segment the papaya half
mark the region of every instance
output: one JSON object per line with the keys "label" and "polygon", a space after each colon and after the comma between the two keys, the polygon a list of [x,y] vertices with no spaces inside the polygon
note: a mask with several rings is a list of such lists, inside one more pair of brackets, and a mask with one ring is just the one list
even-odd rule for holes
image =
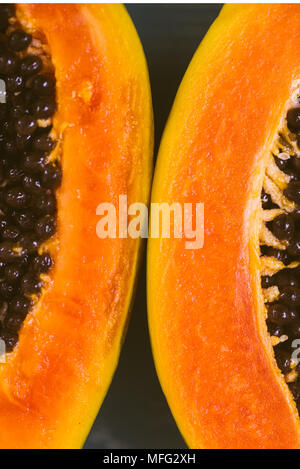
{"label": "papaya half", "polygon": [[224,7],[195,54],[180,86],[161,143],[155,172],[151,203],[204,204],[204,241],[201,249],[186,249],[187,236],[150,238],[147,269],[149,325],[155,362],[162,387],[179,428],[190,448],[300,448],[299,412],[300,406],[299,362],[300,314],[300,145],[300,64],[297,51],[300,44],[300,5],[274,4],[231,5]]}
{"label": "papaya half", "polygon": [[153,131],[151,97],[147,68],[142,48],[133,25],[124,7],[116,4],[0,4],[0,330],[1,348],[0,395],[0,448],[78,448],[82,445],[105,395],[118,360],[134,286],[140,250],[140,239],[98,237],[99,203],[109,203],[118,208],[120,194],[127,196],[128,204],[139,201],[147,204],[150,185]]}

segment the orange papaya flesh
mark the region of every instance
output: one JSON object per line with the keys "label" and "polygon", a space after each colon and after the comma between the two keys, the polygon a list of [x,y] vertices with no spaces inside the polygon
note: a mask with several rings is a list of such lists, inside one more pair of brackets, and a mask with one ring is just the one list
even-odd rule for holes
{"label": "orange papaya flesh", "polygon": [[[275,237],[273,221],[278,215],[291,216],[300,204],[291,192],[292,173],[281,171],[272,154],[290,159],[297,158],[296,130],[289,127],[288,109],[298,109],[300,63],[296,51],[299,41],[300,8],[296,5],[226,5],[198,49],[179,88],[160,146],[152,193],[151,202],[204,203],[204,244],[202,250],[185,249],[186,239],[150,239],[148,249],[148,310],[151,339],[156,367],[164,393],[183,436],[191,448],[300,448],[299,420],[294,389],[298,371],[290,365],[289,372],[285,370],[277,347],[283,347],[286,337],[274,332],[270,307],[285,300],[275,281],[268,289],[267,280],[299,266],[296,255],[285,262],[277,253],[291,253],[288,240]],[[282,131],[292,144],[292,149],[287,149],[282,139]]]}
{"label": "orange papaya flesh", "polygon": [[127,194],[128,204],[138,201],[147,204],[150,184],[153,131],[151,97],[147,69],[143,52],[137,34],[124,7],[112,4],[17,4],[16,15],[23,29],[42,41],[43,47],[50,56],[55,71],[57,109],[53,119],[53,128],[61,148],[62,183],[57,192],[57,231],[46,246],[55,262],[46,279],[42,294],[26,318],[19,333],[19,340],[12,352],[5,354],[6,363],[0,363],[1,384],[0,389],[0,448],[78,448],[82,445],[106,393],[118,360],[133,291],[141,244],[139,239],[100,239],[95,232],[99,218],[96,214],[97,205],[108,201],[117,207],[120,194]]}

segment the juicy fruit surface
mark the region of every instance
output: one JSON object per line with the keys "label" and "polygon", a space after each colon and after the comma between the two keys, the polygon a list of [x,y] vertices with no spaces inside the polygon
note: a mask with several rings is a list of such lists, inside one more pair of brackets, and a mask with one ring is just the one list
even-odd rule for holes
{"label": "juicy fruit surface", "polygon": [[16,17],[15,4],[1,4],[0,9],[0,77],[5,87],[5,102],[0,104],[0,149],[1,153],[0,166],[0,304],[0,338],[5,341],[6,352],[11,352],[18,341],[18,333],[28,313],[38,299],[43,285],[41,274],[46,274],[52,266],[51,254],[43,246],[45,241],[52,237],[56,229],[56,202],[55,191],[61,183],[61,167],[57,157],[51,160],[49,155],[57,143],[49,135],[52,130],[52,118],[56,108],[55,81],[53,66],[43,50],[43,45],[40,40],[23,30]]}
{"label": "juicy fruit surface", "polygon": [[161,144],[154,182],[152,202],[204,202],[204,247],[198,250],[185,250],[185,239],[150,239],[148,257],[149,320],[154,357],[161,383],[175,418],[189,446],[212,448],[294,448],[300,445],[299,424],[296,406],[276,362],[265,320],[265,310],[260,282],[259,232],[261,224],[261,193],[267,157],[300,69],[296,51],[290,49],[290,44],[300,43],[299,25],[300,11],[298,5],[231,5],[225,7],[196,54],[180,88]]}
{"label": "juicy fruit surface", "polygon": [[96,234],[97,217],[96,208],[100,202],[111,202],[117,206],[119,194],[127,194],[129,204],[136,200],[147,202],[151,169],[152,131],[151,101],[147,71],[142,50],[133,26],[123,7],[116,5],[19,4],[17,8],[17,17],[28,33],[45,37],[55,70],[57,110],[52,121],[62,145],[62,184],[57,193],[57,244],[48,246],[54,263],[47,288],[27,317],[20,332],[19,342],[13,351],[7,355],[6,363],[0,365],[0,429],[0,448],[65,448],[81,446],[103,399],[117,363],[137,266],[139,240],[99,239]]}
{"label": "juicy fruit surface", "polygon": [[270,155],[270,161],[266,164],[265,176],[261,197],[262,201],[263,219],[260,235],[260,243],[262,274],[261,280],[266,308],[268,330],[271,336],[277,364],[284,376],[292,393],[299,412],[300,404],[300,390],[298,352],[300,309],[300,282],[299,261],[300,257],[299,240],[299,200],[298,196],[300,172],[299,132],[300,126],[299,89],[296,89],[290,105],[274,143],[274,147]]}

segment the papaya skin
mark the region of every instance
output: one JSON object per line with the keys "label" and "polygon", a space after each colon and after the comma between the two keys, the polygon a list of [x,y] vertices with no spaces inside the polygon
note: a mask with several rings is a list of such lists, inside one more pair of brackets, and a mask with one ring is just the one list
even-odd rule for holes
{"label": "papaya skin", "polygon": [[53,125],[62,137],[62,157],[63,183],[58,192],[58,226],[57,237],[52,249],[55,264],[48,280],[48,284],[38,304],[26,319],[21,331],[18,345],[7,357],[7,363],[0,365],[0,448],[78,448],[82,446],[105,395],[117,364],[136,276],[140,251],[140,240],[126,239],[100,239],[96,234],[97,217],[96,208],[102,202],[110,202],[118,206],[118,194],[128,194],[128,204],[137,201],[147,203],[151,177],[153,130],[151,97],[147,68],[141,45],[133,25],[124,7],[116,4],[19,4],[17,14],[21,22],[34,30],[42,31],[48,43],[57,81],[58,110]]}
{"label": "papaya skin", "polygon": [[149,239],[147,273],[149,325],[154,358],[161,385],[178,426],[190,448],[300,448],[299,419],[292,396],[277,366],[266,325],[260,281],[259,258],[260,197],[266,162],[286,105],[300,73],[300,63],[296,52],[300,39],[300,9],[298,5],[226,5],[198,49],[179,88],[160,146],[150,202],[204,202],[204,247],[198,250],[185,250],[185,239]]}

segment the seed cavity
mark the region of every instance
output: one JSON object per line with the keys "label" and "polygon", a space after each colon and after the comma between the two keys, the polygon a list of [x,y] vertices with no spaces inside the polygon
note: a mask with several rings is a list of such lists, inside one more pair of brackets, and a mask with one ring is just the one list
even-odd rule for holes
{"label": "seed cavity", "polygon": [[50,238],[55,234],[57,225],[56,190],[61,185],[62,175],[60,160],[60,154],[57,150],[58,143],[53,126],[53,116],[56,110],[56,85],[53,65],[39,34],[29,31],[17,20],[15,4],[0,4],[0,78],[5,84],[5,102],[0,104],[0,338],[6,342],[6,352],[12,351],[19,340],[19,333],[23,323],[45,287],[43,277],[53,267],[53,261],[48,247]]}
{"label": "seed cavity", "polygon": [[288,110],[281,129],[278,133],[276,141],[267,166],[261,194],[262,216],[262,224],[260,233],[261,271],[261,283],[266,309],[267,324],[277,364],[283,374],[296,402],[297,407],[300,412],[300,364],[292,356],[297,347],[293,341],[300,338],[300,108],[298,91]]}

